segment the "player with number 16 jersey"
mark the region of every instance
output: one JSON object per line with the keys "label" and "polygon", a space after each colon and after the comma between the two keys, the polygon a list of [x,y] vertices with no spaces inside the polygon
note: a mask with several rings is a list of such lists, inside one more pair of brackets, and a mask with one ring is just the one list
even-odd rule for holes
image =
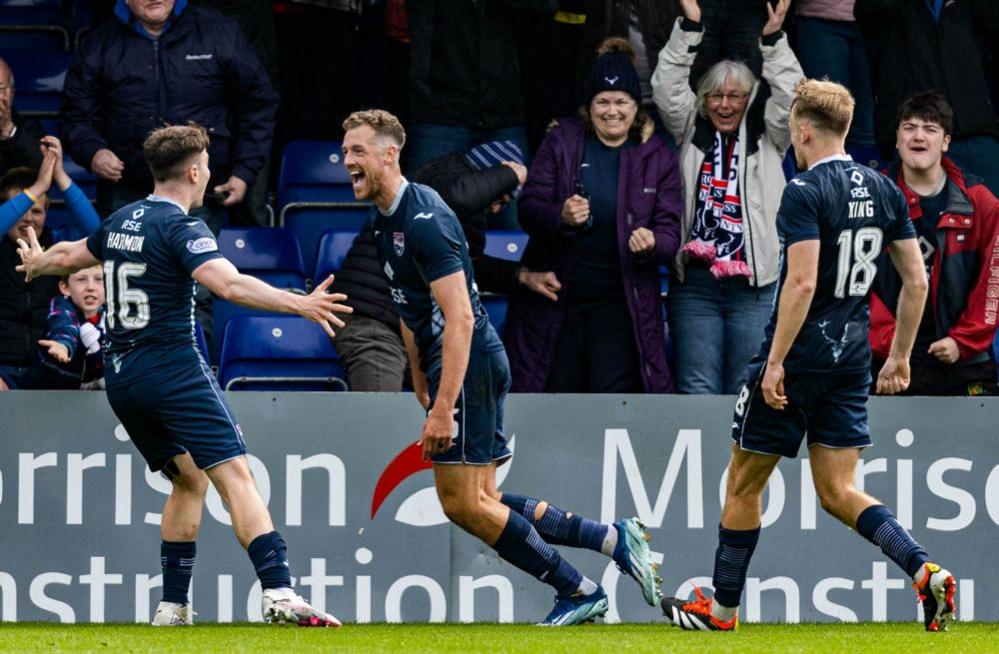
{"label": "player with number 16 jersey", "polygon": [[270,623],[310,626],[339,626],[337,618],[311,605],[293,591],[285,541],[276,529],[249,469],[243,433],[218,384],[196,346],[194,300],[196,281],[223,299],[252,308],[296,314],[320,325],[331,338],[343,323],[334,313],[351,313],[351,308],[339,303],[347,296],[326,293],[333,277],[320,281],[308,296],[283,291],[240,272],[220,254],[216,240],[204,222],[189,212],[201,206],[210,175],[207,131],[196,124],[158,128],[147,137],[142,147],[155,181],[154,194],[114,213],[87,239],[60,243],[43,252],[32,229],[28,229],[28,242],[19,241],[20,270],[28,281],[40,275],[61,275],[102,263],[105,275],[108,333],[105,357],[108,402],[152,472],[161,471],[171,482],[171,492],[162,513],[160,555],[163,595],[151,622],[155,626],[181,626],[194,624],[189,595],[203,507],[210,483],[225,500],[237,539],[246,550],[260,583],[263,618]]}
{"label": "player with number 16 jersey", "polygon": [[109,373],[121,378],[142,372],[145,367],[187,362],[196,369],[200,364],[194,334],[194,303],[195,283],[191,275],[202,263],[222,257],[215,238],[202,219],[188,215],[174,200],[153,195],[127,206],[111,215],[87,240],[87,247],[96,259],[103,261],[108,313],[107,341],[105,351],[111,365]]}

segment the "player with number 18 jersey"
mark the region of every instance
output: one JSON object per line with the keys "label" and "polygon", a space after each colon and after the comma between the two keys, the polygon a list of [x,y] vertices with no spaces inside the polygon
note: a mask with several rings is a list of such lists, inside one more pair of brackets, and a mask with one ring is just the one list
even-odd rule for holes
{"label": "player with number 18 jersey", "polygon": [[873,544],[910,577],[922,605],[926,631],[944,631],[956,613],[954,576],[930,560],[929,555],[882,502],[854,485],[861,450],[871,445],[866,402],[871,388],[869,332],[869,299],[879,259],[889,247],[892,263],[903,280],[898,323],[888,360],[878,373],[877,391],[895,394],[909,385],[909,358],[927,288],[922,259],[903,196],[887,177],[856,163],[845,152],[845,141],[853,115],[854,99],[844,86],[830,81],[804,79],[796,83],[789,124],[796,163],[805,170],[784,188],[776,222],[781,248],[781,270],[774,310],[758,356],[749,365],[746,382],[736,402],[726,492],[718,533],[711,598],[695,587],[696,600],[668,597],[661,602],[665,617],[674,625],[687,630],[726,631],[736,629],[750,562],[762,535],[762,495],[781,457],[796,458],[803,439],[807,442],[812,484],[824,510]]}
{"label": "player with number 18 jersey", "polygon": [[777,323],[777,303],[758,355],[751,361],[746,384],[737,406],[732,438],[745,450],[795,457],[805,431],[809,442],[834,447],[863,447],[871,444],[867,427],[866,401],[870,387],[869,305],[870,289],[877,271],[877,260],[893,240],[916,238],[902,193],[888,178],[842,154],[818,162],[796,177],[786,186],[776,220],[783,254],[778,298],[787,275],[786,248],[800,241],[820,240],[816,286],[808,314],[785,360],[787,395],[805,412],[777,411],[765,405],[759,387]]}

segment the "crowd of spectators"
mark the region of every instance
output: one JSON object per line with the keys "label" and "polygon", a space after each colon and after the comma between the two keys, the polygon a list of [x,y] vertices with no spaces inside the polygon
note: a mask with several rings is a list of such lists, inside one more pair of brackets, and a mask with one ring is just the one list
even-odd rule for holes
{"label": "crowd of spectators", "polygon": [[[25,282],[14,271],[17,240],[33,225],[43,244],[88,233],[101,218],[149,193],[153,183],[139,146],[153,127],[195,121],[210,132],[212,178],[205,206],[194,213],[212,228],[265,225],[276,153],[291,139],[338,139],[342,116],[358,107],[379,106],[400,115],[407,127],[406,178],[435,188],[464,225],[480,291],[510,297],[504,335],[516,392],[735,393],[770,316],[780,269],[776,212],[788,172],[789,112],[794,84],[803,77],[827,77],[848,86],[858,104],[846,145],[861,163],[875,162],[902,188],[919,235],[932,288],[913,361],[913,391],[922,394],[997,394],[994,339],[999,298],[999,118],[996,111],[999,4],[991,0],[300,0],[94,0],[93,27],[77,46],[66,78],[57,137],[14,109],[16,72],[0,62],[0,388],[99,387],[103,295],[98,268],[68,278]],[[356,311],[334,340],[353,390],[394,391],[407,387],[406,355],[387,285],[378,268],[372,232],[362,228],[337,275],[335,288],[349,295]],[[876,362],[892,338],[897,282],[889,266],[882,266],[872,299],[872,344]],[[520,262],[485,255],[485,234],[491,229],[520,229],[530,237]],[[62,168],[62,145],[68,155],[98,176],[94,207]],[[53,184],[61,193],[72,218],[62,233],[44,227]],[[198,319],[212,342],[211,294],[198,295]]]}

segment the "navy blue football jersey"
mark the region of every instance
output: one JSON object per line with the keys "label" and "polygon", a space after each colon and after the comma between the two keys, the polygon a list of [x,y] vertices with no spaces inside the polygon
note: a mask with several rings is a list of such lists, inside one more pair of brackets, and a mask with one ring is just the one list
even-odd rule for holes
{"label": "navy blue football jersey", "polygon": [[145,199],[127,206],[110,215],[87,240],[87,247],[96,258],[103,261],[107,314],[107,338],[106,357],[119,366],[125,354],[132,363],[142,352],[154,350],[160,362],[172,352],[189,354],[195,341],[194,322],[195,283],[190,274],[198,267],[209,260],[221,257],[216,240],[202,219],[187,215],[174,201],[151,195]]}
{"label": "navy blue football jersey", "polygon": [[502,350],[502,344],[490,323],[474,282],[472,264],[463,230],[456,216],[433,189],[423,185],[404,182],[388,214],[381,213],[376,207],[372,207],[372,219],[381,268],[388,281],[395,307],[408,328],[413,332],[420,354],[421,369],[429,374],[439,368],[443,341],[444,315],[431,294],[430,283],[459,271],[464,272],[475,323],[470,354],[483,354]]}
{"label": "navy blue football jersey", "polygon": [[[844,155],[824,160],[791,180],[784,190],[777,219],[782,259],[779,295],[787,274],[786,249],[795,243],[808,240],[820,240],[817,286],[807,317],[786,358],[785,368],[794,372],[854,372],[870,369],[869,322],[869,293],[877,272],[878,259],[891,241],[915,237],[903,194],[888,178]],[[777,321],[777,302],[767,329],[762,354],[768,354]]]}

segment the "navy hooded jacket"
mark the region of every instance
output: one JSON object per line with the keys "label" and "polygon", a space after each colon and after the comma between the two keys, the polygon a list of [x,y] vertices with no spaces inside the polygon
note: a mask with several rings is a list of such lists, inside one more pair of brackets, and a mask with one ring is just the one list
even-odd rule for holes
{"label": "navy hooded jacket", "polygon": [[275,115],[279,101],[257,54],[236,22],[212,11],[177,0],[171,17],[158,38],[153,38],[135,18],[123,0],[118,0],[114,19],[100,26],[82,42],[79,53],[66,76],[63,98],[61,136],[66,149],[73,159],[88,167],[96,151],[107,147],[124,162],[123,183],[141,192],[152,190],[153,181],[141,148],[149,131],[167,124],[183,124],[191,120],[207,128],[211,139],[209,166],[212,172],[211,186],[225,182],[233,174],[251,186],[264,163],[272,142]]}

